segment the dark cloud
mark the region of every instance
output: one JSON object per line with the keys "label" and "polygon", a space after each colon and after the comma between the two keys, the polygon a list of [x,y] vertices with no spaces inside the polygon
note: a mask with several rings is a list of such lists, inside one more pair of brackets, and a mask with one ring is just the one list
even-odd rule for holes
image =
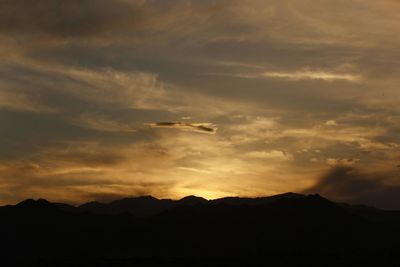
{"label": "dark cloud", "polygon": [[400,209],[400,184],[393,184],[393,181],[400,180],[396,174],[388,173],[370,174],[363,173],[351,167],[345,167],[341,166],[333,169],[319,180],[317,184],[306,190],[305,193],[317,193],[336,200],[349,202],[353,204],[365,204],[387,209]]}
{"label": "dark cloud", "polygon": [[195,123],[175,122],[158,122],[156,123],[149,123],[148,125],[152,128],[173,128],[187,130],[191,131],[207,133],[214,134],[216,133],[217,129],[213,124],[209,123]]}
{"label": "dark cloud", "polygon": [[116,30],[128,27],[133,28],[141,24],[145,18],[145,11],[139,1],[99,0],[73,0],[69,1],[55,0],[41,0],[37,1],[17,0],[5,0],[0,2],[0,33],[13,34],[20,34],[35,35],[40,34],[49,35],[57,37],[68,37],[90,35]]}
{"label": "dark cloud", "polygon": [[136,0],[72,0],[68,1],[58,0],[41,0],[37,1],[21,0],[5,0],[0,2],[0,34],[22,35],[31,37],[46,36],[62,39],[73,37],[82,38],[109,33],[114,34],[113,38],[109,38],[111,42],[119,38],[114,35],[123,32],[129,34],[122,39],[129,38],[134,33],[142,36],[162,29],[183,18],[192,18],[191,14],[202,15],[215,12],[223,8],[225,4],[216,5],[213,1],[188,1],[184,0],[168,1],[152,0],[148,1]]}

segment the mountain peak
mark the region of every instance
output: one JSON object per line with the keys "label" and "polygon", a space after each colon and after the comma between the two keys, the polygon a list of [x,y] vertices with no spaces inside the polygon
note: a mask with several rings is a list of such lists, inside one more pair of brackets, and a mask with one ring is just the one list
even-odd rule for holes
{"label": "mountain peak", "polygon": [[158,199],[150,195],[144,195],[142,196],[136,197],[136,199],[149,200],[158,200]]}
{"label": "mountain peak", "polygon": [[36,200],[32,199],[27,199],[23,201],[22,201],[15,206],[19,207],[45,207],[52,206],[52,204],[48,201],[44,199],[41,198]]}
{"label": "mountain peak", "polygon": [[208,202],[207,200],[201,197],[193,196],[195,195],[191,195],[189,196],[184,197],[178,201],[180,202],[180,203],[192,205],[195,204],[205,203]]}
{"label": "mountain peak", "polygon": [[306,197],[310,199],[320,200],[325,201],[330,201],[318,194],[311,194],[306,196]]}
{"label": "mountain peak", "polygon": [[288,193],[283,193],[276,196],[285,197],[295,198],[306,197],[303,195],[298,193],[290,192],[286,192]]}
{"label": "mountain peak", "polygon": [[25,211],[39,213],[59,210],[59,208],[55,205],[44,199],[36,199],[38,200],[31,199],[27,199],[14,206],[18,209],[15,210],[17,210],[25,212]]}

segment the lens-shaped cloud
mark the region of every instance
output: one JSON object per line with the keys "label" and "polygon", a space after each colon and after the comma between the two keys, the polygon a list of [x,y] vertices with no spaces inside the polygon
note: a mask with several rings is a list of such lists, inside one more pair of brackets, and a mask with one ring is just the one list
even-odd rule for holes
{"label": "lens-shaped cloud", "polygon": [[173,128],[203,133],[214,134],[217,132],[217,128],[214,124],[210,123],[189,123],[176,121],[174,122],[159,122],[146,124],[152,128]]}

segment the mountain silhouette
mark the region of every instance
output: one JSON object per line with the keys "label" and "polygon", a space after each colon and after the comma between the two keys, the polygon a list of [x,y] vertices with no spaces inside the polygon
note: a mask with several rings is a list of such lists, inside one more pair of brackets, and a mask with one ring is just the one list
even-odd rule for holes
{"label": "mountain silhouette", "polygon": [[201,197],[193,196],[187,196],[183,198],[178,201],[179,204],[187,205],[191,205],[202,204],[209,202],[207,200]]}
{"label": "mountain silhouette", "polygon": [[179,200],[163,199],[158,199],[151,196],[142,196],[129,198],[125,198],[107,203],[101,203],[96,201],[85,203],[77,207],[74,207],[70,205],[59,203],[54,204],[64,211],[73,212],[86,212],[94,214],[113,215],[117,214],[128,213],[140,217],[144,217],[154,215],[174,207],[180,206],[205,204],[212,205],[220,204],[233,205],[260,205],[267,204],[279,199],[292,198],[302,198],[304,195],[293,193],[287,193],[268,197],[251,198],[229,197],[212,200],[207,200],[201,197],[193,196],[187,196]]}
{"label": "mountain silhouette", "polygon": [[383,266],[400,262],[400,212],[380,210],[373,208],[332,202],[318,195],[304,195],[288,193],[270,197],[254,198],[224,198],[213,200],[207,200],[199,197],[189,196],[179,200],[159,199],[149,196],[127,198],[107,203],[91,202],[76,207],[60,203],[51,203],[45,200],[26,200],[16,205],[0,207],[1,265],[48,266],[168,266],[243,266],[260,265],[333,266],[364,263]]}

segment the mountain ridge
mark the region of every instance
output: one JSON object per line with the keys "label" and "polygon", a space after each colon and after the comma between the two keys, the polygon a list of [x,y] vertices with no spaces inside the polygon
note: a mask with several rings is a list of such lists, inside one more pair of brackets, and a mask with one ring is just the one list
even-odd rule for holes
{"label": "mountain ridge", "polygon": [[161,199],[148,195],[133,197],[128,197],[119,199],[109,202],[90,201],[79,205],[74,206],[69,204],[48,201],[42,198],[36,200],[32,199],[27,199],[13,205],[0,206],[0,209],[7,207],[12,207],[27,208],[41,205],[54,209],[55,207],[63,211],[71,213],[90,213],[100,215],[108,215],[129,214],[138,217],[142,217],[153,216],[173,208],[184,206],[207,205],[216,206],[214,205],[253,206],[268,205],[277,201],[303,200],[312,198],[327,202],[341,207],[358,215],[379,220],[384,218],[400,217],[400,210],[383,210],[372,206],[360,205],[356,205],[345,203],[331,201],[317,194],[303,194],[289,192],[270,196],[250,198],[251,197],[225,197],[208,200],[204,198],[192,195],[187,196],[177,200],[167,199]]}
{"label": "mountain ridge", "polygon": [[6,205],[9,206],[21,206],[39,204],[39,203],[49,205],[51,204],[65,211],[72,212],[87,212],[97,214],[112,214],[129,213],[140,217],[154,215],[170,208],[182,205],[192,205],[207,204],[214,205],[218,204],[233,205],[258,205],[267,204],[279,199],[292,198],[299,198],[306,197],[306,195],[305,195],[290,192],[271,196],[250,198],[248,197],[226,197],[208,200],[204,198],[192,195],[186,196],[178,200],[166,199],[159,199],[149,195],[122,198],[109,202],[92,201],[81,204],[75,206],[63,203],[55,202],[54,203],[41,198],[36,200],[32,199],[27,199],[20,202],[15,205]]}
{"label": "mountain ridge", "polygon": [[[192,196],[178,200],[157,199],[152,197],[128,198],[104,204],[108,209],[115,208],[118,212],[103,211],[91,212],[59,203],[53,203],[43,200],[26,200],[16,205],[0,207],[0,234],[2,238],[0,263],[17,264],[47,261],[55,261],[56,266],[78,266],[83,260],[96,261],[122,261],[123,265],[107,264],[102,266],[126,266],[124,260],[129,259],[130,265],[141,266],[152,266],[141,263],[156,259],[184,262],[213,262],[215,258],[227,262],[240,259],[245,262],[266,261],[280,264],[283,258],[293,259],[292,265],[304,258],[308,264],[309,259],[328,260],[338,264],[366,259],[370,261],[386,258],[394,262],[400,261],[400,231],[397,226],[400,221],[400,214],[371,209],[359,209],[350,205],[346,206],[331,201],[318,195],[302,195],[289,193],[276,196],[252,199],[248,198],[228,198],[216,200],[207,200]],[[97,207],[99,202],[89,204]],[[66,265],[58,264],[66,260]],[[32,266],[44,266],[40,264]]]}

